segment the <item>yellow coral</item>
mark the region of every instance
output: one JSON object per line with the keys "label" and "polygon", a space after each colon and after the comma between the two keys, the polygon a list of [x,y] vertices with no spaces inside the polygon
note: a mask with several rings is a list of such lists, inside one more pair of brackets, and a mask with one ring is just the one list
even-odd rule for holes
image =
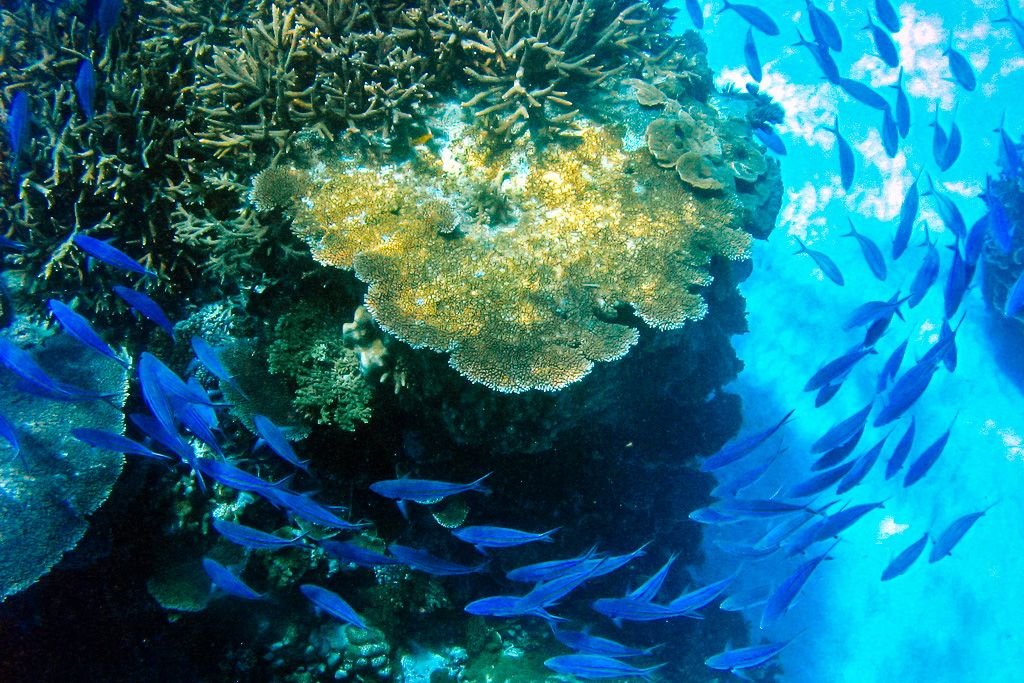
{"label": "yellow coral", "polygon": [[[627,304],[650,326],[667,330],[704,316],[707,307],[698,290],[710,282],[710,257],[746,258],[750,237],[738,229],[734,196],[698,197],[685,188],[673,170],[659,168],[645,150],[626,152],[617,133],[589,126],[575,146],[537,150],[527,143],[495,153],[479,137],[464,136],[439,157],[424,158],[401,167],[343,167],[330,171],[326,180],[309,198],[296,226],[321,263],[353,269],[369,285],[365,304],[381,327],[411,345],[450,353],[450,364],[465,376],[500,391],[557,390],[585,376],[596,362],[620,359],[638,339],[638,331],[622,318]],[[465,216],[457,233],[443,234],[433,208],[445,201]]]}

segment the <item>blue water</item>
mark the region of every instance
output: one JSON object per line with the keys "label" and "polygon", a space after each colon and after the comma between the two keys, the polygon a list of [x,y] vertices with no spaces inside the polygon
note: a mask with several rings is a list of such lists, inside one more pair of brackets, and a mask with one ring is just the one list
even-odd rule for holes
{"label": "blue water", "polygon": [[[743,286],[751,333],[733,339],[746,368],[731,388],[743,396],[747,429],[765,427],[791,407],[798,411],[780,438],[788,449],[757,493],[768,496],[783,482],[803,479],[812,460],[805,449],[832,424],[860,409],[875,391],[875,379],[890,350],[909,335],[908,363],[935,341],[943,317],[941,287],[949,260],[945,253],[939,281],[924,302],[891,327],[873,356],[857,368],[833,401],[818,410],[801,388],[812,371],[857,343],[857,332],[842,332],[840,323],[857,304],[907,289],[920,260],[921,227],[917,227],[908,252],[893,265],[884,284],[870,274],[853,239],[843,238],[848,217],[887,251],[905,190],[923,167],[957,199],[968,226],[985,211],[978,195],[988,174],[996,175],[997,137],[993,131],[1005,110],[1008,130],[1016,140],[1023,130],[1014,113],[1024,81],[1024,57],[1007,25],[992,20],[1006,15],[1001,1],[977,0],[959,3],[898,3],[904,26],[896,35],[912,110],[912,128],[894,160],[884,155],[879,134],[880,115],[821,80],[816,66],[803,49],[788,46],[796,38],[789,22],[805,22],[803,2],[760,3],[783,27],[781,37],[756,36],[765,71],[762,88],[784,105],[788,116],[782,128],[789,152],[782,165],[786,194],[778,226],[768,242],[756,245],[754,274]],[[1021,443],[1024,426],[1020,389],[1003,370],[991,320],[976,283],[964,301],[965,322],[958,335],[959,364],[954,374],[940,372],[912,412],[918,422],[914,453],[935,439],[957,418],[945,453],[924,480],[904,491],[899,476],[885,483],[879,467],[842,500],[857,504],[885,499],[885,506],[850,529],[808,582],[793,610],[763,635],[772,640],[798,636],[781,656],[785,681],[1019,681],[1022,675],[1014,661],[1024,646],[1020,630],[1024,585],[1019,572],[1024,536],[1019,498],[1024,482]],[[844,50],[837,58],[841,72],[879,87],[893,83],[897,73],[873,56],[869,33],[855,31],[865,23],[863,3],[822,3],[843,30]],[[994,505],[948,558],[930,566],[923,557],[906,575],[884,584],[878,580],[889,560],[927,531],[938,533],[957,516]],[[749,81],[741,54],[744,24],[735,14],[709,15],[704,33],[720,82],[742,85]],[[966,140],[962,155],[952,168],[940,175],[932,160],[930,123],[937,109],[944,127],[954,114]],[[838,112],[844,134],[857,151],[857,174],[849,194],[840,187],[833,137],[821,130]],[[943,51],[951,37],[978,73],[978,89],[970,94],[952,83]],[[844,288],[827,281],[807,256],[794,256],[796,236],[832,256],[848,278]],[[746,567],[763,582],[781,581],[797,562]],[[923,198],[920,218],[938,232],[944,229],[928,198]],[[861,452],[887,432],[889,427],[867,431],[857,452]],[[731,562],[706,541],[712,566]],[[883,456],[883,460],[907,424],[900,421]],[[756,609],[749,616],[753,638],[759,638]],[[940,233],[940,244],[952,243],[949,233]]]}

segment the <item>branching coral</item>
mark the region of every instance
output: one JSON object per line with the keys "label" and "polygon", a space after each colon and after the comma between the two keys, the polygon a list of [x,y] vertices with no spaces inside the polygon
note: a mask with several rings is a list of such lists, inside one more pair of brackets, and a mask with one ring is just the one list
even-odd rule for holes
{"label": "branching coral", "polygon": [[[622,357],[639,338],[624,309],[630,307],[649,326],[666,330],[703,317],[707,309],[699,290],[709,283],[708,266],[712,257],[746,258],[750,240],[737,223],[737,202],[729,195],[701,198],[685,190],[674,173],[655,166],[646,151],[626,152],[616,131],[592,126],[584,128],[577,144],[545,151],[529,144],[495,153],[479,135],[464,135],[440,157],[425,156],[409,168],[347,166],[335,170],[312,195],[297,224],[320,262],[351,269],[369,285],[365,303],[380,326],[411,345],[450,353],[450,364],[468,378],[504,392],[559,389],[584,377],[596,363]],[[466,219],[458,234],[442,234],[421,208],[440,199],[455,204]],[[486,208],[496,203],[480,199],[499,193],[505,208],[498,218]]]}

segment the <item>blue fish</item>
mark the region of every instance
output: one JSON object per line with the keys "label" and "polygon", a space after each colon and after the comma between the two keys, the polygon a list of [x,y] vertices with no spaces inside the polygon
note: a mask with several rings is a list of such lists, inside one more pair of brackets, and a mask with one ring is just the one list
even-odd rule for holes
{"label": "blue fish", "polygon": [[856,447],[863,435],[866,426],[861,426],[850,438],[827,451],[811,465],[811,471],[818,471],[835,466],[847,458]]}
{"label": "blue fish", "polygon": [[930,125],[933,129],[932,144],[932,156],[937,166],[941,167],[947,152],[948,142],[948,136],[945,130],[939,122],[938,117],[938,108],[936,108],[935,114],[935,118]]}
{"label": "blue fish", "polygon": [[913,416],[908,427],[894,449],[887,463],[885,474],[885,479],[889,481],[902,467],[910,453],[915,435],[916,425],[915,419]]}
{"label": "blue fish", "polygon": [[847,317],[842,326],[842,330],[851,330],[866,325],[870,325],[880,320],[887,321],[896,316],[903,319],[899,309],[902,304],[907,301],[909,297],[899,298],[898,291],[889,300],[881,301],[869,301],[859,306]]}
{"label": "blue fish", "polygon": [[105,41],[114,27],[117,23],[123,8],[123,0],[98,0],[96,7],[95,20],[98,36],[101,41]]}
{"label": "blue fish", "polygon": [[753,133],[756,138],[771,151],[781,156],[786,155],[787,151],[785,146],[782,140],[774,130],[765,125],[754,128]]}
{"label": "blue fish", "polygon": [[731,499],[718,502],[714,505],[719,510],[731,515],[741,517],[759,518],[783,515],[804,509],[804,505],[773,499]]}
{"label": "blue fish", "polygon": [[[928,349],[921,358],[921,362],[931,363],[938,365],[941,361],[950,372],[955,372],[957,361],[957,350],[955,342],[956,330],[950,328],[948,319],[943,319],[938,341]],[[964,319],[962,316],[957,329]]]}
{"label": "blue fish", "polygon": [[884,365],[882,370],[879,374],[877,384],[877,390],[879,393],[885,390],[888,385],[896,376],[902,363],[909,341],[909,336],[891,352]]}
{"label": "blue fish", "polygon": [[954,201],[948,197],[936,187],[930,176],[925,175],[929,182],[929,189],[925,194],[932,196],[935,201],[935,206],[936,210],[946,227],[950,229],[953,234],[960,239],[966,238],[966,225],[962,215],[958,207]]}
{"label": "blue fish", "polygon": [[394,557],[389,556],[377,551],[360,546],[352,542],[337,541],[329,539],[319,541],[320,546],[329,554],[342,562],[354,564],[361,567],[370,568],[402,564],[399,560]]}
{"label": "blue fish", "polygon": [[169,456],[156,452],[142,444],[116,433],[98,429],[88,428],[74,428],[69,431],[74,438],[86,444],[97,448],[159,460],[172,460]]}
{"label": "blue fish", "polygon": [[779,430],[790,418],[795,411],[791,410],[777,423],[761,431],[731,442],[722,447],[719,451],[705,460],[700,467],[702,472],[711,472],[737,461],[751,453]]}
{"label": "blue fish", "polygon": [[1014,231],[1012,222],[1007,214],[1005,205],[993,191],[991,176],[986,175],[986,188],[982,196],[986,204],[987,211],[987,224],[1001,251],[1005,254],[1009,254],[1012,250],[1013,236]]}
{"label": "blue fish", "polygon": [[73,243],[89,256],[114,267],[146,276],[156,276],[154,272],[143,267],[124,252],[108,243],[81,233],[75,233],[72,239]]}
{"label": "blue fish", "polygon": [[853,467],[840,482],[836,492],[839,495],[843,495],[861,482],[871,470],[877,461],[887,439],[890,434],[886,434],[885,436],[861,456],[853,462]]}
{"label": "blue fish", "polygon": [[[959,127],[954,118],[950,123],[950,128],[948,134],[940,128],[936,119],[936,131],[941,131],[941,134],[936,134],[937,140],[933,140],[933,154],[937,154],[936,163],[941,171],[945,172],[952,166],[959,157],[962,147],[962,135]],[[938,149],[934,145],[944,143],[944,146]]]}
{"label": "blue fish", "polygon": [[865,423],[873,405],[873,399],[862,409],[831,427],[826,433],[812,444],[810,449],[811,453],[823,453],[849,441]]}
{"label": "blue fish", "polygon": [[758,54],[752,31],[752,29],[748,28],[745,39],[743,52],[744,52],[745,63],[750,74],[753,80],[757,82],[761,82],[763,74],[761,62]]}
{"label": "blue fish", "polygon": [[935,539],[929,555],[929,563],[934,563],[951,554],[953,549],[980,518],[985,515],[992,505],[983,510],[962,516],[949,525],[939,537]]}
{"label": "blue fish", "polygon": [[79,64],[74,85],[79,105],[86,119],[92,119],[94,115],[94,107],[96,91],[96,86],[95,71],[92,62],[87,59],[83,59]]}
{"label": "blue fish", "polygon": [[51,299],[47,301],[49,309],[54,317],[68,334],[84,345],[93,349],[101,354],[110,358],[127,368],[130,364],[120,357],[93,329],[88,320],[63,303],[55,299]]}
{"label": "blue fish", "polygon": [[2,235],[0,235],[0,251],[20,252],[25,250],[25,245]]}
{"label": "blue fish", "polygon": [[627,597],[646,602],[650,602],[654,600],[667,578],[669,572],[678,557],[678,553],[673,553],[667,560],[659,570],[634,590],[627,593]]}
{"label": "blue fish", "polygon": [[793,255],[808,254],[826,277],[838,285],[844,286],[844,279],[840,270],[833,260],[821,251],[810,249],[798,238],[796,238],[800,249]]}
{"label": "blue fish", "polygon": [[821,541],[835,537],[874,510],[884,507],[884,501],[862,504],[845,508],[827,517],[824,524],[818,529],[816,540]]}
{"label": "blue fish", "polygon": [[246,394],[237,383],[234,377],[223,363],[214,347],[201,337],[193,336],[190,341],[191,346],[197,358],[206,368],[212,374],[222,382],[229,385],[243,397],[247,398]]}
{"label": "blue fish", "polygon": [[779,28],[772,18],[763,10],[753,5],[734,3],[729,0],[723,0],[723,7],[719,13],[729,10],[733,11],[754,28],[769,36],[777,36],[780,32]]}
{"label": "blue fish", "polygon": [[959,239],[956,244],[949,247],[952,252],[952,258],[943,292],[944,298],[944,311],[947,319],[953,316],[960,306],[968,286],[967,269],[959,248]]}
{"label": "blue fish", "polygon": [[9,445],[12,450],[12,454],[9,460],[20,457],[23,465],[27,467],[27,463],[22,455],[20,444],[15,426],[2,414],[0,414],[0,438],[3,438]]}
{"label": "blue fish", "polygon": [[471,615],[501,618],[515,618],[527,616],[537,616],[547,620],[551,623],[560,619],[547,612],[543,607],[526,605],[522,596],[498,595],[500,596],[491,596],[475,600],[467,604],[464,608],[465,612]]}
{"label": "blue fish", "polygon": [[255,591],[222,564],[210,558],[203,558],[202,563],[204,569],[214,585],[228,595],[248,600],[263,600],[265,596]]}
{"label": "blue fish", "polygon": [[201,488],[205,491],[205,484],[202,479],[202,473],[199,469],[198,460],[192,448],[179,434],[170,432],[155,418],[151,415],[138,413],[132,413],[128,417],[131,422],[148,437],[176,455],[180,460],[196,469]]}
{"label": "blue fish", "polygon": [[1012,139],[1006,130],[1005,125],[1006,114],[1004,109],[999,125],[994,131],[1000,134],[1000,152],[999,161],[1000,165],[1007,174],[1012,176],[1017,173],[1021,166],[1021,155],[1016,144]]}
{"label": "blue fish", "polygon": [[899,418],[917,401],[927,388],[937,368],[936,363],[919,361],[902,375],[893,385],[889,392],[885,402],[877,415],[873,425],[877,427],[883,426]]}
{"label": "blue fish", "polygon": [[852,98],[870,107],[879,111],[883,111],[889,107],[888,101],[871,87],[853,79],[844,78],[840,78],[837,85]]}
{"label": "blue fish", "polygon": [[877,16],[884,26],[892,33],[899,32],[901,27],[900,19],[899,15],[889,0],[875,0],[875,7]]}
{"label": "blue fish", "polygon": [[56,380],[40,367],[30,354],[6,338],[0,336],[0,365],[19,378],[19,389],[48,399],[62,401],[76,401],[109,398],[111,395],[92,392]]}
{"label": "blue fish", "polygon": [[488,478],[491,472],[472,482],[463,484],[432,480],[405,478],[375,482],[369,486],[370,490],[386,498],[401,501],[408,501],[423,504],[431,504],[439,502],[450,496],[472,491],[490,495],[490,490],[483,485],[484,480]]}
{"label": "blue fish", "polygon": [[512,581],[531,583],[547,581],[559,577],[576,570],[582,565],[595,556],[596,547],[592,547],[586,552],[578,556],[561,560],[553,560],[541,562],[516,568],[506,573],[506,578]]}
{"label": "blue fish", "polygon": [[766,602],[771,592],[771,587],[767,585],[761,585],[754,588],[731,594],[725,598],[719,606],[721,610],[729,612],[744,612],[750,609],[761,606]]}
{"label": "blue fish", "polygon": [[196,458],[199,471],[224,486],[241,491],[260,493],[268,489],[276,487],[285,487],[291,478],[290,476],[276,482],[269,482],[247,472],[228,462],[224,462],[206,458]]}
{"label": "blue fish", "polygon": [[352,523],[342,519],[336,515],[327,507],[312,500],[309,494],[300,494],[277,487],[269,487],[258,492],[278,507],[286,509],[294,516],[324,527],[347,531],[356,531],[367,527],[368,523]]}
{"label": "blue fish", "polygon": [[466,526],[452,531],[453,535],[460,540],[475,546],[479,550],[490,548],[509,548],[540,541],[549,543],[553,542],[552,536],[560,527],[541,533],[528,532],[509,528],[493,526]]}
{"label": "blue fish", "polygon": [[797,28],[798,42],[793,46],[801,47],[805,47],[811,54],[825,78],[830,82],[837,85],[842,78],[839,71],[838,66],[826,46],[806,40]]}
{"label": "blue fish", "polygon": [[260,438],[260,442],[256,445],[265,444],[284,461],[308,473],[307,461],[300,460],[289,442],[285,431],[265,416],[258,414],[253,416],[253,423],[256,431]]}
{"label": "blue fish", "polygon": [[687,610],[673,608],[669,606],[627,597],[621,598],[601,598],[594,601],[591,607],[598,613],[609,618],[617,624],[625,621],[636,622],[642,622],[657,621],[682,617],[697,618]]}
{"label": "blue fish", "polygon": [[884,150],[889,158],[895,158],[898,152],[900,136],[897,123],[890,108],[886,108],[883,112],[883,119],[880,131],[881,138]]}
{"label": "blue fish", "polygon": [[819,389],[815,397],[815,407],[820,407],[828,403],[839,391],[845,378],[841,378],[837,383],[825,385]]}
{"label": "blue fish", "polygon": [[763,630],[773,623],[786,612],[800,591],[817,567],[828,555],[831,549],[799,565],[796,570],[783,581],[769,597],[766,603],[758,626]]}
{"label": "blue fish", "polygon": [[206,445],[217,455],[222,458],[226,457],[217,439],[198,406],[184,401],[172,400],[174,414],[185,428]]}
{"label": "blue fish", "polygon": [[622,662],[607,656],[587,654],[574,654],[552,657],[544,661],[544,665],[556,673],[574,676],[586,680],[591,680],[611,678],[640,678],[644,680],[650,680],[653,673],[664,666],[664,664],[641,668]]}
{"label": "blue fish", "polygon": [[438,576],[464,575],[482,572],[486,568],[486,563],[472,566],[462,565],[436,557],[422,550],[392,543],[388,547],[389,552],[403,564],[411,568],[431,575]]}
{"label": "blue fish", "polygon": [[769,643],[727,650],[706,659],[705,663],[710,669],[725,671],[737,671],[761,666],[772,659],[788,645],[790,641]]}
{"label": "blue fish", "polygon": [[339,620],[362,629],[368,628],[364,621],[346,601],[334,592],[314,584],[301,584],[300,590],[318,609]]}
{"label": "blue fish", "polygon": [[23,91],[17,91],[12,98],[7,113],[7,136],[10,149],[12,169],[17,169],[20,158],[26,150],[28,143],[32,119],[29,104],[28,95]]}
{"label": "blue fish", "polygon": [[977,219],[968,231],[967,237],[964,244],[964,249],[963,258],[969,274],[972,274],[978,263],[981,257],[989,230],[989,214],[985,213]]}
{"label": "blue fish", "polygon": [[920,539],[903,550],[887,565],[881,576],[881,581],[888,581],[904,574],[914,563],[922,553],[926,545],[928,538],[928,534],[924,533]]}
{"label": "blue fish", "polygon": [[1023,270],[1010,289],[1007,295],[1003,310],[1004,316],[1008,318],[1016,317],[1024,307],[1024,272]]}
{"label": "blue fish", "polygon": [[955,81],[963,88],[968,91],[974,91],[977,85],[976,76],[970,63],[962,53],[953,48],[951,35],[949,44],[943,54],[947,57],[950,70]]}
{"label": "blue fish", "polygon": [[557,628],[552,624],[551,629],[555,638],[565,646],[582,654],[600,655],[617,658],[626,658],[650,655],[656,650],[657,646],[644,649],[630,647],[613,640],[591,635],[587,632],[565,631]]}
{"label": "blue fish", "polygon": [[1004,0],[1004,4],[1007,16],[996,20],[998,22],[1005,23],[1009,23],[1018,43],[1019,47],[1024,51],[1024,23],[1013,14],[1009,0]]}
{"label": "blue fish", "polygon": [[784,449],[780,449],[775,454],[752,467],[718,483],[711,493],[713,497],[719,498],[736,496],[742,490],[759,480],[771,467]]}
{"label": "blue fish", "polygon": [[726,513],[711,507],[704,507],[693,511],[688,514],[688,518],[696,523],[709,525],[713,526],[717,525],[730,524],[736,522],[741,521],[739,517]]}
{"label": "blue fish", "polygon": [[252,549],[275,550],[300,545],[306,534],[287,539],[244,525],[213,517],[212,525],[219,534],[231,542],[243,547]]}
{"label": "blue fish", "polygon": [[696,29],[703,29],[704,25],[704,20],[703,9],[699,0],[686,0],[685,4],[687,12]]}
{"label": "blue fish", "polygon": [[923,299],[938,278],[940,267],[940,257],[935,244],[930,240],[930,236],[926,226],[925,231],[925,254],[912,282],[908,301],[908,305],[912,308],[917,306]]}
{"label": "blue fish", "polygon": [[895,107],[893,112],[899,133],[901,138],[906,138],[909,133],[911,122],[911,118],[909,100],[902,86],[903,74],[903,69],[901,66],[897,82],[891,86],[896,92]]}
{"label": "blue fish", "polygon": [[951,433],[953,423],[952,421],[946,431],[920,454],[915,461],[911,463],[904,478],[903,487],[906,488],[912,485],[924,477],[941,455],[947,443]]}
{"label": "blue fish", "polygon": [[824,11],[816,6],[812,0],[807,0],[806,3],[810,25],[816,41],[831,51],[838,52],[842,50],[843,45],[841,35],[837,26],[830,16]]}
{"label": "blue fish", "polygon": [[563,576],[539,583],[528,593],[521,598],[522,607],[531,612],[538,608],[547,608],[557,604],[575,590],[594,577],[595,570],[584,567],[568,573]]}
{"label": "blue fish", "polygon": [[852,237],[857,241],[862,253],[863,258],[876,278],[883,281],[887,278],[887,269],[884,257],[881,250],[875,242],[868,237],[858,232],[849,217],[848,222],[851,231],[842,235],[845,237]]}
{"label": "blue fish", "polygon": [[826,130],[834,135],[836,140],[839,156],[841,184],[844,190],[849,191],[853,182],[855,170],[855,160],[852,148],[840,132],[839,127],[839,119],[837,114],[833,127],[825,127]]}
{"label": "blue fish", "polygon": [[736,577],[733,575],[685,593],[672,600],[667,606],[671,609],[680,610],[687,614],[695,612],[710,604],[729,588]]}
{"label": "blue fish", "polygon": [[900,64],[899,56],[895,43],[885,28],[875,24],[869,10],[868,9],[867,14],[868,23],[863,28],[871,33],[878,55],[887,66],[895,68]]}
{"label": "blue fish", "polygon": [[829,488],[847,475],[857,462],[852,461],[824,471],[790,487],[786,493],[787,497],[796,498],[808,497],[819,493]]}
{"label": "blue fish", "polygon": [[157,325],[174,340],[174,326],[162,309],[155,301],[145,294],[136,290],[122,286],[116,285],[111,289],[134,310]]}
{"label": "blue fish", "polygon": [[752,546],[746,543],[736,543],[720,539],[716,539],[712,543],[724,552],[735,557],[751,559],[758,559],[770,556],[776,552],[777,547],[764,547]]}
{"label": "blue fish", "polygon": [[804,391],[814,391],[819,389],[839,378],[849,373],[852,368],[868,355],[878,353],[873,349],[858,345],[843,355],[825,364],[817,371],[812,376],[804,386]]}

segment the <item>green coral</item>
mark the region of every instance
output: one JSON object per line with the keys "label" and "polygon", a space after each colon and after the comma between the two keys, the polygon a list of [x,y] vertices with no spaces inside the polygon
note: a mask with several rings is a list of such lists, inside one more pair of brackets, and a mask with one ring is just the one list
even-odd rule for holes
{"label": "green coral", "polygon": [[268,366],[271,373],[280,375],[294,385],[293,406],[303,418],[322,425],[331,425],[347,431],[354,431],[358,425],[369,422],[372,412],[373,389],[360,372],[359,355],[345,345],[340,324],[315,307],[306,305],[284,315],[276,324],[272,341],[268,349]]}

